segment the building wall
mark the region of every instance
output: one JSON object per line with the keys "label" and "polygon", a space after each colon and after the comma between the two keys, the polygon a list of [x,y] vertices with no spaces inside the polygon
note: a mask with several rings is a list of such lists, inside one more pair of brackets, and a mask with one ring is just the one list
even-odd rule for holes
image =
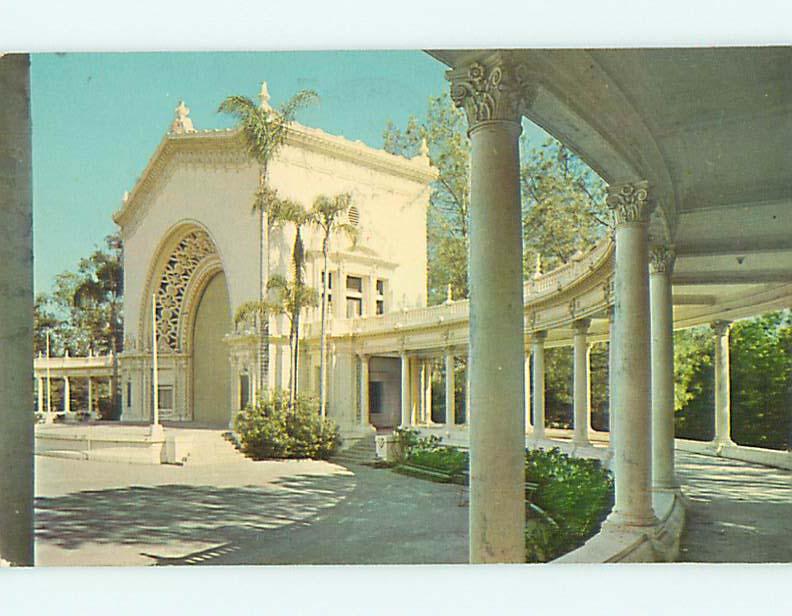
{"label": "building wall", "polygon": [[[150,416],[148,365],[148,315],[151,291],[176,243],[187,227],[204,229],[214,243],[225,278],[232,316],[242,303],[259,298],[259,263],[260,225],[250,206],[257,183],[257,169],[239,153],[233,154],[233,135],[224,133],[214,136],[199,135],[204,142],[191,141],[195,136],[169,136],[154,156],[143,182],[116,218],[121,222],[124,245],[125,295],[125,331],[124,382],[132,381],[133,403],[130,409],[124,404],[124,419],[144,419]],[[391,172],[386,165],[398,158],[354,144],[363,154],[338,156],[301,145],[287,145],[270,167],[270,184],[284,197],[295,199],[309,209],[317,196],[349,192],[359,214],[358,237],[354,243],[343,235],[331,238],[329,270],[335,275],[336,310],[331,319],[345,318],[345,275],[363,277],[363,316],[375,314],[375,286],[378,279],[386,280],[386,312],[426,305],[426,212],[429,196],[428,180],[411,179]],[[330,360],[329,413],[343,426],[356,426],[358,386],[352,349],[343,347]],[[169,358],[165,353],[160,359],[160,380],[173,382],[176,390],[175,417],[192,418],[192,361],[190,357]],[[271,364],[269,389],[289,386],[288,320],[281,317],[272,320],[270,355]],[[227,394],[229,410],[237,407],[239,398],[238,373],[247,370],[257,380],[258,372],[254,340],[228,343],[234,347],[229,365],[231,383]],[[270,235],[269,272],[290,277],[294,228],[285,224]],[[318,288],[321,284],[321,233],[310,225],[302,231],[308,258],[307,281]],[[319,309],[305,311],[302,333],[318,351]],[[302,356],[301,391],[315,391],[314,366],[307,365],[312,354]],[[428,161],[413,166],[428,171]],[[223,143],[220,155],[212,154]],[[230,322],[225,334],[232,333]]]}

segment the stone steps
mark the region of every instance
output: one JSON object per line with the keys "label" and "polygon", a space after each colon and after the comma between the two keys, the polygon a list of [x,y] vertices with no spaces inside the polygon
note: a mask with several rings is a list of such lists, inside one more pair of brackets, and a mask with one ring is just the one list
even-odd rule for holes
{"label": "stone steps", "polygon": [[349,448],[343,449],[332,458],[333,462],[344,464],[373,464],[376,460],[376,445],[374,435],[369,435],[357,440]]}
{"label": "stone steps", "polygon": [[184,465],[207,465],[239,462],[248,459],[219,431],[211,431],[203,432],[196,431],[184,439],[189,439],[189,446],[185,447],[187,456],[182,456]]}

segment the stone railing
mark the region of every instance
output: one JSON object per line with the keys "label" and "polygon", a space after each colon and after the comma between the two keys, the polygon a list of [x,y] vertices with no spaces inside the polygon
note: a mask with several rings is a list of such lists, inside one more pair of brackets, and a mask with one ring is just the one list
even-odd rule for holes
{"label": "stone railing", "polygon": [[65,372],[82,372],[91,371],[102,372],[112,368],[113,358],[113,354],[108,355],[96,355],[80,357],[73,357],[67,356],[46,358],[42,356],[34,358],[34,370],[37,374],[46,372],[48,366],[50,371]]}
{"label": "stone railing", "polygon": [[[469,300],[463,299],[432,306],[391,312],[383,315],[363,317],[352,319],[334,319],[331,330],[333,336],[356,334],[360,335],[407,330],[463,321],[469,319]],[[576,283],[607,263],[613,248],[613,243],[606,239],[595,246],[591,251],[548,273],[525,282],[524,287],[524,300],[526,313],[530,310],[533,303],[545,300],[550,296]],[[311,323],[309,335],[319,328],[317,324]]]}

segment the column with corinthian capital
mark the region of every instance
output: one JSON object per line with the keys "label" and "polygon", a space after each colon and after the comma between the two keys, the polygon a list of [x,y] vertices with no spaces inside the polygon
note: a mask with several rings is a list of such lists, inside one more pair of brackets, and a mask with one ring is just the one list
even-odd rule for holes
{"label": "column with corinthian capital", "polygon": [[590,319],[578,319],[573,324],[574,372],[573,403],[574,431],[573,443],[584,446],[589,445],[590,402],[590,361],[589,346],[587,340],[587,335],[590,324]]}
{"label": "column with corinthian capital", "polygon": [[655,245],[650,250],[651,345],[652,377],[652,460],[653,487],[659,489],[674,489],[677,485],[674,474],[674,358],[673,335],[673,310],[671,276],[675,257],[673,249],[666,245]]}
{"label": "column with corinthian capital", "polygon": [[466,112],[472,148],[471,162],[470,287],[470,382],[473,413],[470,419],[470,475],[469,552],[471,563],[502,562],[525,562],[524,538],[525,513],[524,492],[524,412],[522,234],[521,222],[519,140],[522,116],[535,95],[524,66],[513,62],[506,51],[491,54],[483,61],[463,65],[449,72],[452,101]]}
{"label": "column with corinthian capital", "polygon": [[730,418],[730,368],[729,343],[730,321],[720,320],[714,322],[711,326],[715,334],[714,380],[715,398],[715,444],[720,447],[732,444]]}
{"label": "column with corinthian capital", "polygon": [[656,523],[651,499],[651,385],[650,358],[651,354],[648,265],[648,235],[649,217],[653,206],[646,181],[612,186],[608,188],[607,204],[615,213],[616,222],[615,261],[615,299],[618,334],[613,352],[614,408],[615,431],[618,436],[614,452],[615,482],[615,505],[606,525],[612,527],[646,527]]}

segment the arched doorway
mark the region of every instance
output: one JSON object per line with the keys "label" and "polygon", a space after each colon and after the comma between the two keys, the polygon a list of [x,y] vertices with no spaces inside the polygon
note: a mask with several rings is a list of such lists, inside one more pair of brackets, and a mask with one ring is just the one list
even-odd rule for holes
{"label": "arched doorway", "polygon": [[195,422],[226,426],[230,417],[230,384],[229,351],[223,337],[231,328],[230,302],[224,273],[220,271],[211,278],[201,293],[195,313],[192,335],[192,360],[193,418]]}

